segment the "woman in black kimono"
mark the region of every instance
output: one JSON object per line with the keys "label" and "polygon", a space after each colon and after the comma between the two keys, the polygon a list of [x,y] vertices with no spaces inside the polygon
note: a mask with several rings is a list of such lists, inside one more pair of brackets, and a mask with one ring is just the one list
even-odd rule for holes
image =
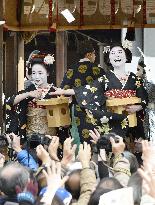
{"label": "woman in black kimono", "polygon": [[54,61],[54,57],[50,55],[40,54],[42,53],[36,53],[38,54],[33,54],[27,65],[29,74],[31,77],[31,84],[25,90],[21,91],[16,95],[13,96],[6,99],[6,133],[10,133],[12,132],[16,134],[21,137],[23,143],[26,139],[26,135],[30,135],[35,133],[37,134],[46,135],[44,134],[55,135],[56,133],[56,128],[48,128],[47,123],[46,110],[44,106],[37,106],[37,100],[45,98],[46,99],[51,98],[48,93],[55,90],[52,84],[47,83],[47,79],[50,73],[51,65]]}
{"label": "woman in black kimono", "polygon": [[[105,58],[105,62],[112,67],[113,70],[108,71],[106,74],[99,78],[90,85],[88,85],[81,87],[67,90],[63,90],[59,89],[52,94],[62,94],[75,95],[77,101],[81,109],[85,109],[89,116],[91,121],[102,134],[112,132],[114,132],[119,135],[125,137],[129,126],[128,117],[128,113],[134,113],[144,109],[147,103],[147,95],[146,91],[143,86],[143,82],[132,72],[127,74],[125,71],[125,62],[131,62],[132,55],[128,48],[123,48],[121,44],[116,44],[118,45],[111,46],[110,50],[106,52]],[[107,109],[106,104],[106,99],[109,97],[115,97],[119,98],[130,97],[135,96],[141,98],[141,104],[131,105],[126,106],[125,110],[127,114],[121,114],[113,113]],[[90,138],[85,139],[81,139],[81,141],[85,140],[90,142]],[[83,119],[85,124],[86,119]]]}

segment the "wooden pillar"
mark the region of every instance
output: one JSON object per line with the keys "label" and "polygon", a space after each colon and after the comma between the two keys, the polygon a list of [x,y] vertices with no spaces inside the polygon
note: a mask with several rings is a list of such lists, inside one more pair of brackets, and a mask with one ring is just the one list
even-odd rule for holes
{"label": "wooden pillar", "polygon": [[11,32],[10,36],[6,39],[6,59],[5,82],[5,93],[6,97],[10,97],[11,96],[17,92],[17,54],[18,50],[17,43],[17,37],[15,32]]}
{"label": "wooden pillar", "polygon": [[24,88],[24,40],[20,39],[18,39],[18,91],[23,90]]}
{"label": "wooden pillar", "polygon": [[[4,26],[0,25],[0,135],[3,129],[3,106],[2,102],[3,90],[3,27]],[[0,1],[0,19],[3,19],[3,1]]]}
{"label": "wooden pillar", "polygon": [[62,80],[65,72],[67,69],[67,41],[66,32],[64,31],[58,31],[56,34],[56,85],[59,86],[60,86]]}

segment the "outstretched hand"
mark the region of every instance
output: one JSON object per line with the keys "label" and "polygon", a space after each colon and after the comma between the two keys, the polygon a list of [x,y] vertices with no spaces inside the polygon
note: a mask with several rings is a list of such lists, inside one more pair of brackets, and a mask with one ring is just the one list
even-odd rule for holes
{"label": "outstretched hand", "polygon": [[7,134],[6,137],[7,140],[10,147],[11,146],[14,150],[16,152],[20,152],[22,150],[21,147],[20,141],[20,137],[14,134],[15,133],[9,133],[11,134]]}
{"label": "outstretched hand", "polygon": [[143,187],[146,193],[155,199],[155,187],[154,189],[155,185],[155,177],[153,173],[152,174],[152,170],[151,166],[147,168],[147,171],[145,171],[141,168],[138,169],[138,173],[140,174],[144,181],[143,182]]}
{"label": "outstretched hand", "polygon": [[42,91],[43,92],[41,88],[37,88],[39,89],[31,91],[28,93],[29,97],[31,97],[36,99],[40,99],[42,95]]}
{"label": "outstretched hand", "polygon": [[91,157],[91,148],[89,144],[87,144],[87,142],[82,143],[84,144],[80,144],[79,149],[78,156],[83,168],[85,168],[89,167],[89,165]]}
{"label": "outstretched hand", "polygon": [[75,93],[73,89],[68,89],[66,90],[59,88],[54,87],[55,91],[54,92],[50,92],[49,95],[66,95],[70,96],[75,95]]}
{"label": "outstretched hand", "polygon": [[48,152],[46,151],[42,145],[38,145],[36,148],[37,157],[42,161],[42,164],[50,164],[51,163],[51,159]]}
{"label": "outstretched hand", "polygon": [[117,138],[118,142],[114,142],[116,141],[111,137],[110,136],[110,141],[112,145],[112,151],[114,155],[118,155],[124,152],[125,147],[125,143],[123,142],[123,138],[117,135]]}
{"label": "outstretched hand", "polygon": [[60,88],[54,87],[55,91],[49,93],[49,95],[64,95],[65,94],[64,90]]}
{"label": "outstretched hand", "polygon": [[93,130],[89,130],[89,135],[91,136],[92,140],[89,140],[95,144],[97,144],[97,143],[100,138],[100,134],[94,127],[94,132]]}
{"label": "outstretched hand", "polygon": [[130,114],[137,112],[141,110],[142,110],[142,106],[140,105],[127,105],[125,108],[126,111]]}
{"label": "outstretched hand", "polygon": [[61,164],[60,162],[56,162],[52,160],[51,165],[51,166],[48,165],[47,167],[46,165],[47,171],[43,170],[43,172],[46,178],[48,188],[53,190],[53,188],[57,190],[59,188],[64,185],[64,183],[68,180],[68,176],[65,176],[65,177],[61,179]]}
{"label": "outstretched hand", "polygon": [[69,137],[70,138],[68,138],[64,141],[63,150],[63,157],[61,163],[61,164],[65,166],[71,162],[75,157],[75,153],[77,146],[76,144],[72,145],[73,139]]}
{"label": "outstretched hand", "polygon": [[50,155],[53,160],[59,161],[59,159],[57,155],[57,152],[59,144],[59,137],[55,136],[52,136],[52,139],[50,144],[48,148],[48,151]]}

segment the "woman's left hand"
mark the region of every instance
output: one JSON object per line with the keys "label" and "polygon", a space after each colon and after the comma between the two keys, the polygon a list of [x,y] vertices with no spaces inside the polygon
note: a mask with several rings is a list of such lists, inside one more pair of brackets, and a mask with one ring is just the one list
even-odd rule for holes
{"label": "woman's left hand", "polygon": [[60,88],[54,87],[55,91],[49,93],[49,95],[64,95],[65,94],[65,90],[64,90]]}
{"label": "woman's left hand", "polygon": [[142,110],[142,106],[140,105],[127,105],[125,109],[129,114],[131,114],[136,112]]}

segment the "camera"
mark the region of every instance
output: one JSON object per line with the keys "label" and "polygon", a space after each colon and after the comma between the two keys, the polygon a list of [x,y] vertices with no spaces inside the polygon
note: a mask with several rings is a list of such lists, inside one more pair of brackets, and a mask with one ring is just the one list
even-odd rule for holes
{"label": "camera", "polygon": [[98,153],[100,153],[99,150],[101,149],[105,149],[106,152],[112,152],[112,146],[110,141],[110,137],[112,137],[115,141],[117,144],[119,141],[119,139],[118,139],[116,134],[114,133],[109,133],[107,134],[101,135],[101,136],[97,143],[97,149]]}
{"label": "camera", "polygon": [[45,135],[40,134],[36,133],[32,134],[27,136],[27,145],[28,145],[30,149],[34,149],[35,148],[39,145],[42,144],[40,145],[45,145],[49,146],[49,145],[51,141],[52,140]]}

